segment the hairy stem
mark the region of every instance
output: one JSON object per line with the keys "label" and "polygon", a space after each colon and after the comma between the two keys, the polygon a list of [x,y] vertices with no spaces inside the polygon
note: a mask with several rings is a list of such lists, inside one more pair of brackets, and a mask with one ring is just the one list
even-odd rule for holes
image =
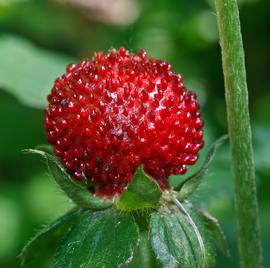
{"label": "hairy stem", "polygon": [[259,226],[258,213],[258,208],[256,196],[255,170],[254,165],[250,123],[248,104],[248,95],[243,45],[242,40],[238,7],[237,0],[215,0],[220,39],[225,86],[228,124],[231,150],[232,160],[232,167],[235,185],[235,202],[238,232],[238,236],[241,268],[255,268],[262,267],[262,255]]}

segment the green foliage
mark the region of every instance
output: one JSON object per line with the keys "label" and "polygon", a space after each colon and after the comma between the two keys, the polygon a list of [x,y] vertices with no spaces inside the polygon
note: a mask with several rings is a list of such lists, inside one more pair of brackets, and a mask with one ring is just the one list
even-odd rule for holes
{"label": "green foliage", "polygon": [[71,227],[80,211],[79,209],[75,208],[61,217],[46,226],[39,231],[25,246],[21,252],[19,257],[22,265],[26,264],[32,261],[40,255],[44,249],[45,245],[53,241],[58,237],[62,238],[66,234],[68,233],[70,227]]}
{"label": "green foliage", "polygon": [[223,142],[229,137],[226,135],[224,135],[217,140],[211,145],[209,150],[208,151],[204,161],[201,168],[198,171],[187,178],[177,187],[174,189],[178,191],[178,197],[181,201],[189,196],[197,189],[201,182],[203,177],[206,173],[208,169],[210,164],[213,160],[215,156],[217,150],[219,146],[223,144]]}
{"label": "green foliage", "polygon": [[[62,240],[54,260],[54,267],[98,267],[103,266],[113,268],[123,264],[127,267],[131,267],[144,265],[148,267],[156,267],[152,252],[162,267],[203,267],[212,267],[214,263],[214,253],[212,237],[207,228],[217,235],[219,240],[224,243],[221,236],[222,232],[216,221],[214,225],[210,222],[211,216],[198,217],[198,212],[191,207],[185,208],[184,204],[177,200],[174,193],[166,193],[162,199],[162,194],[158,184],[145,175],[142,168],[138,168],[133,179],[116,204],[118,209],[106,207],[111,204],[95,197],[87,190],[87,184],[80,184],[71,179],[56,157],[46,152],[38,150],[28,150],[27,152],[40,154],[47,162],[50,173],[58,184],[75,203],[86,210],[76,209],[57,220],[40,231],[24,248],[21,254],[23,264],[34,258],[39,252],[44,241],[50,241],[57,233]],[[150,232],[151,248],[148,238],[147,232]],[[69,229],[65,228],[68,224]],[[133,261],[134,253],[136,256]]]}
{"label": "green foliage", "polygon": [[72,229],[57,251],[55,258],[54,265],[55,268],[67,268],[65,267],[75,268],[79,267],[84,268],[101,268],[99,267],[113,268],[117,267],[127,262],[131,261],[136,246],[139,240],[139,230],[132,215],[132,214],[121,213],[113,209],[108,209],[106,210],[93,212],[88,210],[84,211],[80,216],[76,224]]}
{"label": "green foliage", "polygon": [[0,260],[9,256],[12,251],[17,246],[20,235],[20,225],[22,217],[19,204],[13,199],[4,195],[0,195],[0,209],[1,213],[0,222],[0,233],[1,241],[5,241],[1,243],[0,244]]}
{"label": "green foliage", "polygon": [[217,246],[222,252],[225,256],[229,256],[230,255],[228,246],[227,241],[225,237],[224,233],[217,219],[212,216],[205,211],[200,209],[200,210],[197,211],[201,214],[206,225],[211,231],[214,234],[212,235],[216,238],[214,240],[217,245]]}
{"label": "green foliage", "polygon": [[28,149],[30,150],[25,150],[25,152],[38,154],[42,156],[46,160],[48,167],[50,173],[63,191],[78,205],[83,208],[98,209],[102,209],[111,206],[111,202],[109,202],[95,196],[87,189],[87,185],[77,182],[73,179],[70,176],[55,156],[48,153],[44,151],[32,149]]}
{"label": "green foliage", "polygon": [[[150,222],[150,239],[152,248],[159,264],[163,267],[169,268],[180,267],[213,267],[214,263],[214,257],[212,245],[210,241],[211,237],[205,227],[200,221],[194,211],[192,214],[192,221],[190,220],[189,213],[185,209],[185,212],[181,211],[175,205],[170,207],[166,207],[163,211],[155,212],[152,214]],[[203,242],[203,253],[200,249],[200,243]],[[194,225],[198,232],[200,233],[195,232]]]}
{"label": "green foliage", "polygon": [[270,128],[262,125],[255,125],[253,128],[253,135],[254,153],[256,168],[256,170],[262,173],[266,174],[270,174],[270,158],[269,154],[270,150],[270,143],[266,142],[270,136]]}
{"label": "green foliage", "polygon": [[[139,18],[134,24],[127,27],[119,27],[95,22],[87,19],[77,10],[52,1],[20,0],[0,0],[0,67],[0,130],[0,238],[0,267],[11,268],[19,266],[16,256],[36,228],[58,215],[64,214],[70,204],[56,188],[44,174],[44,167],[39,159],[34,159],[21,153],[23,148],[35,148],[36,144],[46,143],[43,127],[43,111],[31,107],[45,108],[46,98],[56,77],[64,73],[66,64],[76,61],[80,58],[91,56],[96,51],[123,45],[134,52],[145,48],[149,55],[168,60],[172,65],[174,70],[182,74],[187,88],[197,93],[205,123],[204,132],[206,148],[200,152],[200,158],[196,165],[189,168],[187,174],[173,177],[173,185],[176,186],[201,166],[207,146],[217,137],[227,131],[222,73],[215,23],[216,17],[213,7],[213,0],[197,1],[174,0],[170,1],[158,0],[138,0],[141,11]],[[269,208],[270,168],[269,129],[270,124],[269,93],[270,86],[269,75],[269,12],[270,2],[266,0],[242,0],[241,10],[243,37],[244,37],[250,96],[250,110],[252,115],[255,158],[263,243],[264,250],[270,249]],[[217,252],[217,268],[238,267],[238,262],[235,220],[233,209],[233,184],[231,179],[229,149],[225,144],[218,151],[201,185],[191,197],[192,201],[206,208],[219,219],[228,240],[231,256],[227,259]],[[26,268],[51,268],[50,259],[53,247],[47,247],[33,265],[29,264]],[[270,257],[265,253],[264,267],[270,267]],[[145,267],[139,260],[133,267]]]}
{"label": "green foliage", "polygon": [[44,108],[47,104],[46,98],[49,93],[56,78],[64,73],[67,64],[73,62],[72,58],[66,57],[34,47],[31,43],[21,38],[10,35],[5,35],[0,37],[0,59],[1,57],[0,66],[1,71],[0,74],[0,87],[6,90],[17,98],[23,103],[33,107]]}
{"label": "green foliage", "polygon": [[[171,268],[182,266],[183,267],[196,267],[196,261],[193,256],[192,251],[194,245],[190,245],[188,240],[178,218],[175,214],[165,213],[154,213],[151,218],[150,228],[150,235],[151,243],[152,247],[157,259],[162,267],[166,267]],[[196,243],[195,248],[198,247]]]}
{"label": "green foliage", "polygon": [[153,208],[158,206],[161,196],[161,191],[157,183],[146,175],[141,167],[139,167],[136,172],[133,179],[132,179],[127,188],[122,194],[117,204],[117,208],[124,211],[129,211],[143,209]]}
{"label": "green foliage", "polygon": [[149,240],[149,236],[148,231],[144,232],[141,232],[140,235],[139,243],[136,248],[134,254],[134,256],[130,263],[122,265],[121,268],[136,268],[140,267],[155,268],[157,267],[155,258],[153,254]]}
{"label": "green foliage", "polygon": [[16,3],[28,1],[29,0],[0,0],[0,5],[11,5]]}
{"label": "green foliage", "polygon": [[[64,193],[50,176],[45,167],[43,171],[43,172],[38,173],[31,177],[29,177],[29,181],[25,184],[23,188],[20,188],[20,192],[23,198],[24,205],[27,207],[28,217],[38,222],[38,225],[51,222],[65,213],[65,212],[70,210],[74,207],[74,203],[70,201],[69,197]],[[36,159],[30,157],[26,157],[34,160]],[[35,160],[40,161],[40,157]],[[44,163],[41,163],[44,168]],[[31,233],[28,238],[32,235],[32,231]]]}

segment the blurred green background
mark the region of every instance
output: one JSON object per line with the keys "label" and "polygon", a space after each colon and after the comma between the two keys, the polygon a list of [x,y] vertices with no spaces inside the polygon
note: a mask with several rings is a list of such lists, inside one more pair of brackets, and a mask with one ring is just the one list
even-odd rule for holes
{"label": "blurred green background", "polygon": [[[227,132],[223,80],[215,12],[213,6],[213,0],[147,0],[50,0],[0,0],[0,268],[19,267],[17,256],[22,247],[38,228],[65,212],[72,205],[48,176],[44,163],[37,157],[23,154],[21,149],[30,148],[46,143],[46,139],[43,127],[44,108],[46,104],[46,97],[52,86],[54,79],[65,71],[65,66],[71,62],[77,62],[84,57],[91,57],[95,51],[104,50],[114,47],[124,46],[135,53],[144,48],[150,56],[167,59],[173,66],[175,71],[179,72],[184,76],[186,85],[198,94],[205,123],[205,134],[206,148],[217,137]],[[250,107],[253,130],[254,146],[257,175],[258,194],[265,267],[270,267],[270,257],[268,253],[270,246],[270,79],[269,71],[270,61],[270,0],[243,0],[239,1],[241,16],[250,94]],[[228,239],[231,255],[229,259],[217,252],[218,267],[239,267],[233,198],[233,183],[230,170],[229,148],[226,143],[218,152],[217,156],[194,199],[201,206],[206,208],[219,219]],[[31,267],[49,267],[53,253],[51,245],[44,249],[44,254]],[[176,183],[182,178],[174,177],[172,182]],[[199,162],[192,170],[198,168]]]}

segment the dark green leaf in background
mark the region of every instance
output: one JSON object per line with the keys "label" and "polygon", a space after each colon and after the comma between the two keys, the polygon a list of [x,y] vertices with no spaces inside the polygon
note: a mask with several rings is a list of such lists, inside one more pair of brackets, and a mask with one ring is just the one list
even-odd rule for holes
{"label": "dark green leaf in background", "polygon": [[81,207],[93,209],[103,209],[108,207],[113,204],[109,202],[95,196],[86,188],[86,186],[72,179],[65,169],[54,155],[52,155],[44,151],[32,149],[28,149],[30,150],[25,150],[25,152],[38,154],[42,156],[47,162],[48,168],[50,173],[60,187],[75,203]]}
{"label": "dark green leaf in background", "polygon": [[160,198],[162,193],[157,183],[150,178],[146,175],[141,167],[139,167],[136,172],[133,179],[132,179],[127,188],[123,193],[120,198],[117,204],[118,209],[125,211],[129,211],[143,209],[152,208],[156,207],[159,203]]}
{"label": "dark green leaf in background", "polygon": [[56,78],[65,73],[65,68],[67,64],[74,62],[72,58],[61,56],[55,53],[40,49],[34,46],[29,42],[19,37],[10,35],[4,35],[0,37],[0,87],[11,93],[23,103],[31,107],[44,108],[47,104],[46,98],[50,91]]}
{"label": "dark green leaf in background", "polygon": [[217,219],[215,218],[205,211],[200,209],[199,212],[202,216],[204,221],[205,221],[207,227],[212,233],[215,239],[214,240],[217,246],[222,252],[225,256],[230,256],[229,250],[226,238],[224,233]]}
{"label": "dark green leaf in background", "polygon": [[68,232],[71,225],[75,222],[78,215],[80,211],[77,207],[61,217],[46,226],[37,233],[25,246],[22,250],[19,256],[22,265],[30,262],[40,255],[46,244],[58,237],[62,238]]}
{"label": "dark green leaf in background", "polygon": [[132,260],[133,254],[139,239],[139,229],[131,213],[122,213],[110,208],[105,210],[92,212],[92,211],[87,210],[81,214],[77,223],[70,232],[59,248],[56,254],[54,264],[54,268],[79,268],[101,268],[99,267],[113,268],[117,267]]}

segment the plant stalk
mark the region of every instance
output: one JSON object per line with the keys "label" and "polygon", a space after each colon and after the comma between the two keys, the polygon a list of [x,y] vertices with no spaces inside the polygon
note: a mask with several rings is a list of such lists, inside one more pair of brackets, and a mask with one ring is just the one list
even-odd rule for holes
{"label": "plant stalk", "polygon": [[257,268],[262,267],[262,254],[258,214],[258,207],[256,193],[255,168],[254,164],[252,143],[250,122],[248,104],[248,92],[246,78],[245,62],[238,7],[237,0],[215,0],[222,55],[223,72],[225,83],[225,91],[227,110],[227,114],[230,142],[232,161],[232,166],[235,188],[235,201],[240,259],[240,266],[243,268]]}

